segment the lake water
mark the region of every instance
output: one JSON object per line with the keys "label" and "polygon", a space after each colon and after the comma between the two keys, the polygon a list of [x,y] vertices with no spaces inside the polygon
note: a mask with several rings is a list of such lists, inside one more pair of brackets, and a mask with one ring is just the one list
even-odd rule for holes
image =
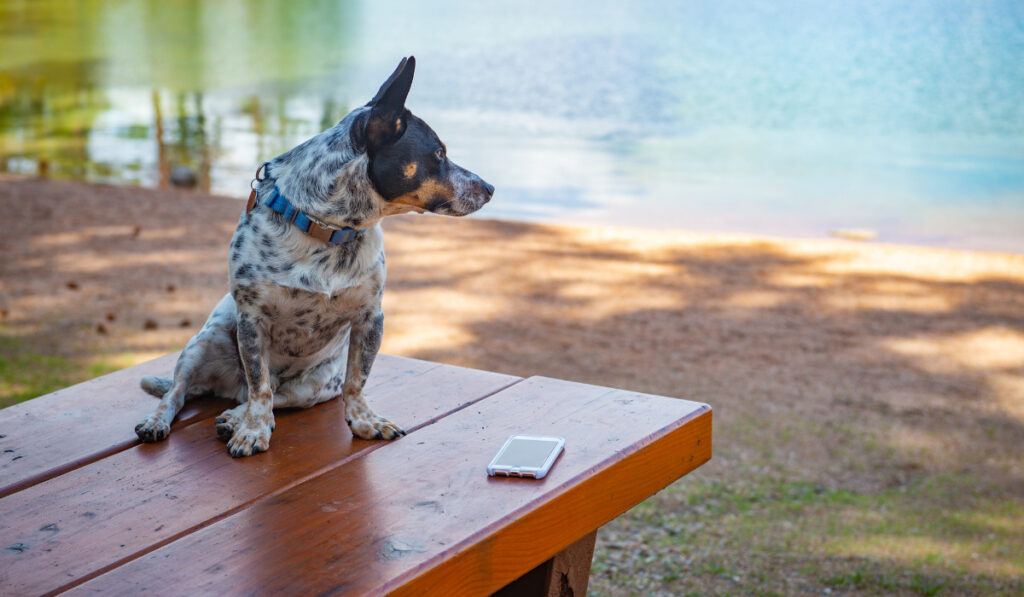
{"label": "lake water", "polygon": [[202,189],[242,198],[256,165],[332,125],[349,110],[366,102],[403,55],[417,55],[417,76],[407,105],[437,129],[454,160],[478,173],[499,189],[481,217],[813,237],[848,228],[870,228],[884,241],[1024,252],[1024,1],[773,1],[645,2],[316,2],[311,0],[123,1],[22,0],[0,3],[0,170],[106,182],[164,187],[175,165],[192,168]]}

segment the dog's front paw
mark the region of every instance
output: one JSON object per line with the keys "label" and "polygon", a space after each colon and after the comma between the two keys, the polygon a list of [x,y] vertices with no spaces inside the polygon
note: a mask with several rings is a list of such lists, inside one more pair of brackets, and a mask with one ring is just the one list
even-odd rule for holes
{"label": "dog's front paw", "polygon": [[253,454],[266,451],[269,447],[271,432],[269,425],[262,423],[251,423],[247,424],[243,421],[237,421],[237,426],[233,427],[233,433],[227,445],[228,452],[234,457],[249,456]]}
{"label": "dog's front paw", "polygon": [[144,420],[135,427],[135,431],[140,440],[149,443],[160,441],[166,438],[170,432],[170,427],[160,419],[151,415]]}
{"label": "dog's front paw", "polygon": [[354,436],[364,439],[370,440],[379,439],[392,440],[405,435],[407,433],[389,420],[373,413],[369,413],[360,417],[356,417],[346,420]]}

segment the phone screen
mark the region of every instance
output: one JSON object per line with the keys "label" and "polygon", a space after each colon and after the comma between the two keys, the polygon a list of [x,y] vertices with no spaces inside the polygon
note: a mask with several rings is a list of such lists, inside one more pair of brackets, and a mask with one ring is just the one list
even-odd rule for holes
{"label": "phone screen", "polygon": [[551,454],[559,444],[557,440],[516,438],[511,441],[494,462],[495,467],[528,467],[539,468],[543,466]]}

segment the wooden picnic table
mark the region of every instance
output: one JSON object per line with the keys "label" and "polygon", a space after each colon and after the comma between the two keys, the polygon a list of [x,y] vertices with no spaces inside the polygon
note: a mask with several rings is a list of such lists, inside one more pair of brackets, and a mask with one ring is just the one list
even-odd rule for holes
{"label": "wooden picnic table", "polygon": [[[343,404],[337,399],[307,410],[279,411],[269,452],[246,458],[232,459],[214,433],[213,418],[231,404],[211,398],[187,403],[166,442],[140,444],[133,427],[156,403],[137,386],[142,374],[170,376],[177,354],[168,356],[0,410],[0,594],[300,594],[483,595],[499,591],[522,594],[556,594],[567,588],[584,595],[597,528],[711,458],[711,409],[704,404],[540,377],[522,378],[381,354],[365,389],[373,408],[403,425],[409,435],[393,442],[355,440],[344,423]],[[484,468],[506,438],[514,432],[565,436],[566,449],[545,479],[489,478]]]}

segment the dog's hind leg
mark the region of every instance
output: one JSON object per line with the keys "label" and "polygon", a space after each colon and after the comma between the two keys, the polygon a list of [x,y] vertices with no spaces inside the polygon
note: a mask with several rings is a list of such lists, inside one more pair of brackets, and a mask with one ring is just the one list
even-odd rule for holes
{"label": "dog's hind leg", "polygon": [[154,442],[162,440],[169,435],[171,423],[188,399],[202,394],[211,393],[230,398],[239,398],[245,387],[233,334],[235,306],[231,297],[227,296],[216,307],[201,330],[189,342],[179,357],[175,368],[173,380],[149,376],[144,377],[141,382],[143,389],[152,394],[160,393],[161,399],[155,410],[134,428],[136,433],[143,442]]}
{"label": "dog's hind leg", "polygon": [[[169,435],[171,422],[183,406],[186,399],[187,385],[187,376],[177,377],[178,382],[171,385],[163,395],[155,411],[147,417],[135,427],[136,435],[144,442],[156,442],[164,439]],[[189,368],[194,360],[193,355],[183,352],[179,359],[176,371]],[[181,367],[184,360],[186,367]]]}
{"label": "dog's hind leg", "polygon": [[[347,342],[335,358],[326,359],[314,367],[304,372],[299,376],[282,381],[273,394],[273,408],[307,408],[334,398],[340,395],[343,382],[347,350]],[[222,413],[216,420],[216,430],[219,440],[229,441],[240,424],[246,407],[244,403]],[[272,421],[271,432],[275,428]]]}
{"label": "dog's hind leg", "polygon": [[340,345],[333,356],[323,360],[314,367],[305,371],[301,375],[281,382],[280,386],[274,391],[274,408],[307,408],[329,400],[340,395],[345,377],[345,370],[347,361],[348,343],[346,338],[345,344]]}
{"label": "dog's hind leg", "polygon": [[230,441],[234,434],[236,429],[239,428],[246,406],[245,401],[235,407],[224,411],[215,420],[215,428],[218,438],[222,441],[226,442]]}

